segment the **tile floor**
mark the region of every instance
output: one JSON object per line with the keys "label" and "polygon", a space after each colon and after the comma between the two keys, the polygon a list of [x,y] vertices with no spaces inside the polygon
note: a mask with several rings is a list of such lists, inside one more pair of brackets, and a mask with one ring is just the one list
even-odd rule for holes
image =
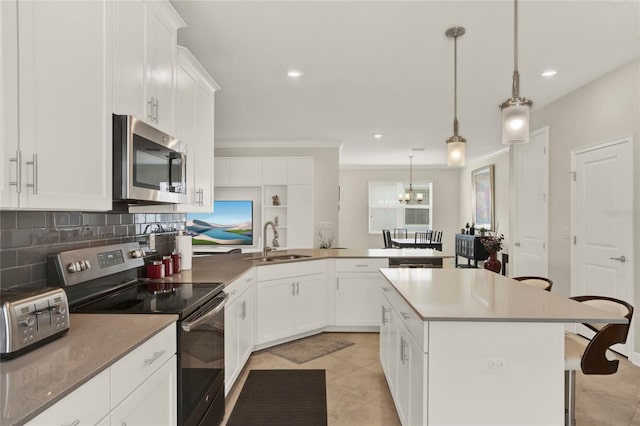
{"label": "tile floor", "polygon": [[[225,422],[232,410],[250,369],[326,369],[327,389],[328,419],[329,426],[391,426],[400,425],[390,393],[379,362],[379,335],[375,333],[340,333],[341,337],[356,344],[300,365],[263,350],[252,354],[240,377],[227,397]],[[584,376],[579,373],[577,377],[576,414],[578,426],[640,426],[640,368],[623,359],[617,374],[606,376]]]}

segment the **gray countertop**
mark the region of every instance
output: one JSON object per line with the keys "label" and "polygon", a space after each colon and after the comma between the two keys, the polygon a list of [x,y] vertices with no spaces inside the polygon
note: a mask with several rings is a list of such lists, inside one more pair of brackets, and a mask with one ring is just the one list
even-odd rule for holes
{"label": "gray countertop", "polygon": [[15,359],[0,362],[0,424],[7,426],[23,424],[79,387],[167,326],[176,321],[178,317],[174,315],[129,315],[109,314],[105,315],[83,314],[71,314],[70,319],[70,329],[66,335],[37,349],[24,354]]}
{"label": "gray countertop", "polygon": [[380,271],[419,316],[425,321],[475,321],[530,322],[549,322],[572,323],[578,322],[607,323],[626,323],[626,319],[566,298],[541,289],[529,286],[512,279],[484,269],[437,269],[385,268]]}

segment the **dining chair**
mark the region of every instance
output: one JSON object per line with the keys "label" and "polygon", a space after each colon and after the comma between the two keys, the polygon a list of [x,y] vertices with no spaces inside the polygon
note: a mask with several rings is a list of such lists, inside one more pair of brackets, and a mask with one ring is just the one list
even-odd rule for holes
{"label": "dining chair", "polygon": [[394,239],[395,238],[408,238],[408,232],[407,228],[395,228],[393,232]]}
{"label": "dining chair", "polygon": [[629,303],[618,299],[602,296],[576,296],[571,299],[608,312],[622,316],[628,320],[626,324],[599,324],[583,323],[583,325],[596,333],[589,342],[572,333],[565,333],[565,426],[575,426],[575,372],[580,369],[584,375],[607,375],[616,373],[619,365],[619,361],[609,349],[615,344],[626,342],[634,309]]}
{"label": "dining chair", "polygon": [[549,279],[544,277],[532,276],[521,276],[512,278],[516,280],[528,285],[539,288],[550,292],[553,285],[553,281]]}
{"label": "dining chair", "polygon": [[441,243],[442,241],[442,239],[443,231],[433,231],[432,239],[431,242],[437,243]]}
{"label": "dining chair", "polygon": [[432,231],[428,231],[424,232],[416,231],[415,234],[414,240],[415,244],[423,243],[431,243]]}
{"label": "dining chair", "polygon": [[384,248],[392,248],[392,244],[390,230],[386,229],[383,229],[382,231],[384,243]]}

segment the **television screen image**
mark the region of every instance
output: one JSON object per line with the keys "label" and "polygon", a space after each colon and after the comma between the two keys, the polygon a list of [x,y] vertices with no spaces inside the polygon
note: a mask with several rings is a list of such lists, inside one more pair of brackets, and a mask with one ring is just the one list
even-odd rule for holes
{"label": "television screen image", "polygon": [[232,200],[224,201],[216,200],[214,203],[214,213],[191,213],[187,214],[187,230],[192,236],[192,245],[196,246],[245,245],[253,245],[253,222],[252,218],[253,208],[253,202],[250,200]]}

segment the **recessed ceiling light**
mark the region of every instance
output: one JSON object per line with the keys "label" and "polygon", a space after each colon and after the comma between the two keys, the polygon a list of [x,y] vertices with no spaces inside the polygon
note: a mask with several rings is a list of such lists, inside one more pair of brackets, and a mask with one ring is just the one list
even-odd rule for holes
{"label": "recessed ceiling light", "polygon": [[540,74],[544,77],[552,77],[556,75],[557,75],[558,72],[555,70],[547,70],[541,73],[543,74]]}
{"label": "recessed ceiling light", "polygon": [[298,78],[302,76],[303,74],[304,73],[298,70],[290,70],[287,75],[290,77],[294,78]]}
{"label": "recessed ceiling light", "polygon": [[379,139],[383,137],[383,135],[379,133],[377,133],[373,135],[374,138]]}

